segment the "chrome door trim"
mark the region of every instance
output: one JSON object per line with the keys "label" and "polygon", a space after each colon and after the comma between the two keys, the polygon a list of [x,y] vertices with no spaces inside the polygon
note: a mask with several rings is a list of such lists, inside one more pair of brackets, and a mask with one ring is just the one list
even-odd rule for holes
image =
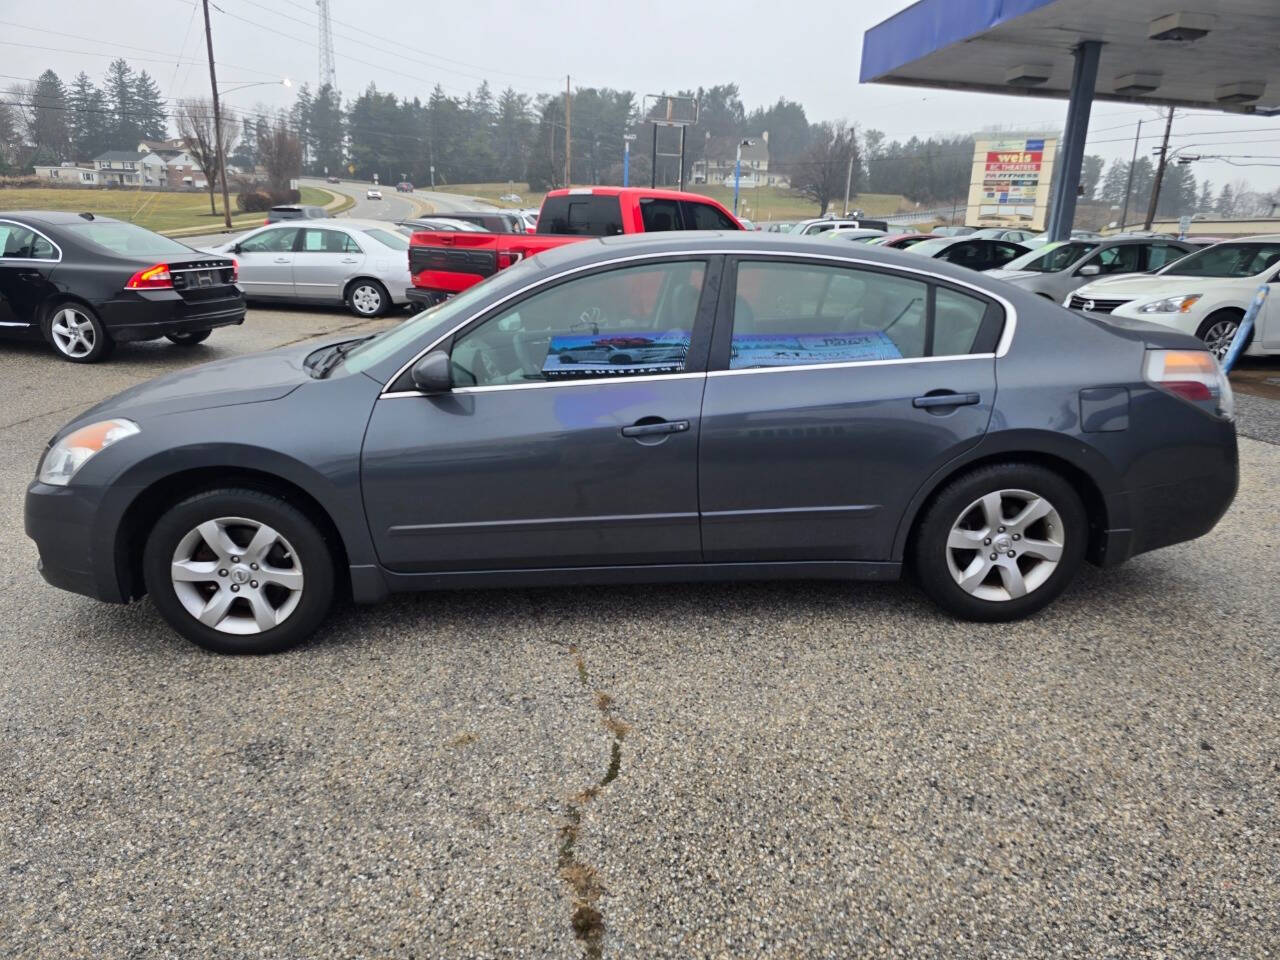
{"label": "chrome door trim", "polygon": [[[862,258],[792,251],[757,251],[738,249],[692,249],[636,254],[599,261],[570,268],[532,282],[473,313],[430,343],[395,372],[384,385],[380,397],[424,396],[416,391],[392,391],[388,388],[425,355],[476,320],[511,300],[525,295],[562,278],[606,266],[642,260],[689,257],[729,256],[829,261],[839,264],[856,264],[890,272],[908,273],[968,288],[986,298],[994,300],[1004,308],[1006,318],[1004,328],[994,354],[971,354],[904,360],[876,361],[855,361],[847,363],[780,368],[754,368],[737,371],[711,371],[705,375],[754,372],[783,369],[814,369],[819,366],[828,367],[856,366],[872,363],[892,363],[966,359],[977,357],[999,358],[1005,356],[1010,348],[1017,325],[1017,312],[1013,304],[1000,295],[969,282],[939,275],[925,269],[887,264]],[[491,390],[553,385],[554,381],[537,384],[518,384],[479,388],[456,388],[456,390]],[[642,378],[621,376],[617,382],[633,382]],[[668,374],[645,379],[658,379],[689,374]],[[570,381],[571,383],[593,383],[599,380]]]}

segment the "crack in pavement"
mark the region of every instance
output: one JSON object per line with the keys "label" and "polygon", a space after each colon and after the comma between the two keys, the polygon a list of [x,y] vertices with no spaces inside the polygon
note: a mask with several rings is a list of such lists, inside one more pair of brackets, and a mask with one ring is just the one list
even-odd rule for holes
{"label": "crack in pavement", "polygon": [[[613,697],[604,691],[596,689],[593,699],[602,723],[611,736],[609,760],[604,773],[598,783],[583,790],[565,802],[565,820],[558,829],[559,843],[557,866],[561,877],[570,888],[572,895],[572,910],[570,920],[575,937],[583,946],[585,960],[601,960],[606,926],[598,904],[605,888],[597,867],[581,860],[577,848],[583,811],[605,789],[618,778],[621,768],[623,740],[631,727],[615,715]],[[575,645],[568,647],[580,683],[584,688],[591,685],[585,658]]]}

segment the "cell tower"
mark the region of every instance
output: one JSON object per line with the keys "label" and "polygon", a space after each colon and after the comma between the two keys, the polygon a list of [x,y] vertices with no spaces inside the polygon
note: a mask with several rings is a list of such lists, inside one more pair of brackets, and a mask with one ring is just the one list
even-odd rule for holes
{"label": "cell tower", "polygon": [[336,77],[333,44],[329,6],[329,0],[316,0],[316,5],[318,9],[319,31],[319,80],[320,86],[328,85],[336,91]]}

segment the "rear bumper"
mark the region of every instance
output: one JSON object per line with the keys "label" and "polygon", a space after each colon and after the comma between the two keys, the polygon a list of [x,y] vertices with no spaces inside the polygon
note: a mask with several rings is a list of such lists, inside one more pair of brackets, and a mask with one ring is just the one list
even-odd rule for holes
{"label": "rear bumper", "polygon": [[409,287],[404,290],[404,295],[407,301],[426,306],[433,306],[448,298],[449,294],[442,291],[425,289],[417,287]]}
{"label": "rear bumper", "polygon": [[171,334],[183,333],[242,323],[246,312],[244,296],[237,290],[233,295],[203,300],[186,300],[174,290],[140,290],[122,294],[119,298],[94,305],[113,340],[127,342],[155,339]]}

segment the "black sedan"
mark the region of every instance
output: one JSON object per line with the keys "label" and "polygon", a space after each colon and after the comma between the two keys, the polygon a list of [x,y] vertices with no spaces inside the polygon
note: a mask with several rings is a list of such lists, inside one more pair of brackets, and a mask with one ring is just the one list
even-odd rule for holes
{"label": "black sedan", "polygon": [[1071,312],[1001,281],[895,250],[754,232],[639,235],[566,245],[514,265],[438,306],[374,336],[303,345],[187,370],[107,400],[57,432],[26,495],[26,531],[38,543],[42,575],[55,586],[119,603],[147,594],[179,632],[214,651],[269,652],[297,643],[322,624],[335,594],[370,603],[395,591],[562,584],[607,591],[613,583],[769,578],[896,579],[906,566],[948,614],[979,620],[1008,620],[1036,613],[1063,591],[1086,559],[1103,566],[1208,532],[1227,509],[1237,488],[1237,456],[1230,386],[1201,340],[1160,325],[1107,322]]}
{"label": "black sedan", "polygon": [[130,223],[88,213],[0,212],[0,330],[21,336],[41,336],[66,360],[85,364],[105,359],[119,342],[167,338],[178,345],[193,345],[205,341],[213,328],[243,322],[246,306],[238,286],[235,260],[200,253],[180,243]]}
{"label": "black sedan", "polygon": [[999,268],[1016,258],[1028,252],[1030,248],[1011,241],[966,236],[940,237],[919,242],[906,248],[910,253],[935,258],[974,270],[981,271]]}

